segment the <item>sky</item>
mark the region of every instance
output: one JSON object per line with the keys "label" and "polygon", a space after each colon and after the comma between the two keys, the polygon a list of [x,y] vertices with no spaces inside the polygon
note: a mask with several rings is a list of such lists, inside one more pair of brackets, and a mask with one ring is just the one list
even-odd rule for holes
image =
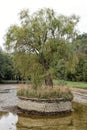
{"label": "sky", "polygon": [[2,0],[0,3],[0,45],[3,49],[4,48],[3,45],[4,42],[3,38],[6,33],[7,30],[9,26],[13,24],[17,24],[18,22],[18,13],[23,9],[29,9],[31,13],[32,13],[38,10],[39,9],[44,8],[48,8],[55,9],[53,10],[59,14],[62,14],[68,16],[74,14],[80,16],[80,22],[78,24],[78,29],[80,33],[87,33],[87,0]]}

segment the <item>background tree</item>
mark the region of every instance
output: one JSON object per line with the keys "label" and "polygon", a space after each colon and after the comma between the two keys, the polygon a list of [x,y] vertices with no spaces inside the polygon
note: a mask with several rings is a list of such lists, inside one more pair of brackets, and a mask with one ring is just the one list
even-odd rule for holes
{"label": "background tree", "polygon": [[13,63],[11,57],[6,53],[1,50],[0,53],[0,81],[3,80],[13,80],[14,78],[15,73]]}
{"label": "background tree", "polygon": [[19,68],[20,72],[24,77],[29,78],[31,79],[35,86],[39,85],[39,83],[41,84],[44,80],[46,85],[53,86],[53,80],[52,80],[56,75],[57,77],[55,68],[61,71],[61,67],[60,68],[58,67],[62,65],[60,64],[64,64],[64,74],[66,74],[68,69],[70,72],[73,67],[74,69],[75,64],[73,52],[71,50],[70,44],[77,34],[76,26],[79,20],[79,18],[74,15],[69,17],[68,17],[61,15],[57,15],[53,10],[49,9],[42,9],[38,11],[31,15],[28,12],[28,10],[24,10],[20,12],[19,17],[20,15],[20,25],[14,25],[10,26],[5,36],[5,45],[7,49],[12,50],[14,51],[15,59],[14,58],[17,67]]}
{"label": "background tree", "polygon": [[78,36],[74,41],[73,46],[74,44],[74,51],[76,54],[78,58],[78,62],[75,74],[74,75],[76,81],[87,81],[87,35],[85,32],[84,34],[78,35]]}

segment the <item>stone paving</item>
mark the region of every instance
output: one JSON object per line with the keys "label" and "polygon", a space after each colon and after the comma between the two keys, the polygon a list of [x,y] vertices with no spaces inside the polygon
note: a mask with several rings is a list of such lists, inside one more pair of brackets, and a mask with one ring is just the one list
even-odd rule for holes
{"label": "stone paving", "polygon": [[17,89],[17,85],[15,84],[0,84],[0,111],[6,110],[4,109],[8,107],[13,107],[17,105],[17,101],[18,99],[16,95]]}

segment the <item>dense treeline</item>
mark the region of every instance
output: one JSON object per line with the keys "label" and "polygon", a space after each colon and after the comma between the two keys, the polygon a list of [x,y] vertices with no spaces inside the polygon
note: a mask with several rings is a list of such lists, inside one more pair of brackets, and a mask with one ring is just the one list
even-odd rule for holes
{"label": "dense treeline", "polygon": [[3,52],[1,48],[0,53],[0,82],[4,81],[5,80],[20,80],[21,79],[20,76],[19,71],[15,68],[13,60],[13,56],[11,53],[10,55],[4,51]]}
{"label": "dense treeline", "polygon": [[74,40],[72,44],[73,44],[74,52],[75,52],[78,59],[78,61],[77,65],[75,69],[75,72],[73,73],[68,74],[67,77],[69,80],[80,81],[87,81],[87,33],[83,33],[85,34],[78,35],[75,40]]}
{"label": "dense treeline", "polygon": [[12,80],[14,77],[14,69],[11,57],[1,50],[0,51],[0,80],[4,79],[2,80],[9,80],[7,79]]}
{"label": "dense treeline", "polygon": [[[14,60],[14,65],[12,64],[10,65],[15,66],[15,67],[20,74],[21,77],[25,79],[31,79],[32,83],[34,83],[35,86],[40,85],[45,81],[45,84],[48,85],[52,86],[53,84],[53,79],[60,79],[76,81],[87,81],[87,34],[84,34],[78,35],[78,31],[76,30],[76,26],[79,20],[78,16],[73,15],[69,17],[68,17],[61,15],[58,16],[53,10],[49,9],[42,9],[32,15],[29,14],[27,9],[20,12],[19,17],[20,15],[20,26],[16,25],[13,25],[9,27],[8,31],[5,36],[5,46],[8,50],[12,50],[13,52],[13,57],[11,60],[11,64]],[[14,74],[14,72],[12,72],[12,77]],[[10,80],[9,76],[7,76]],[[12,69],[11,67],[10,70]]]}

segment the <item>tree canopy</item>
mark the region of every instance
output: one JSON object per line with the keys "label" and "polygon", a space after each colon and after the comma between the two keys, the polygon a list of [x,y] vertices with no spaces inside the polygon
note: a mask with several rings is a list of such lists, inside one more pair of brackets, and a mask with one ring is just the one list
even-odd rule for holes
{"label": "tree canopy", "polygon": [[26,10],[22,10],[19,14],[20,21],[20,25],[11,25],[8,30],[5,36],[5,45],[7,49],[14,52],[14,58],[15,64],[19,69],[21,74],[24,78],[31,79],[32,83],[36,86],[41,85],[44,80],[46,85],[53,86],[53,82],[52,79],[56,77],[60,77],[63,74],[65,78],[67,72],[75,71],[74,70],[77,60],[74,53],[72,49],[72,42],[76,37],[78,32],[76,28],[76,26],[79,20],[79,17],[74,15],[70,16],[58,15],[51,9],[42,9],[32,14],[29,13],[27,9]]}
{"label": "tree canopy", "polygon": [[76,39],[73,41],[74,51],[76,53],[78,60],[78,62],[75,73],[74,74],[74,79],[77,81],[87,81],[87,33],[83,33],[83,34],[78,35]]}
{"label": "tree canopy", "polygon": [[1,50],[0,51],[0,81],[5,80],[10,80],[14,79],[14,73],[15,75],[14,71],[14,68],[12,60],[10,56],[6,53]]}

